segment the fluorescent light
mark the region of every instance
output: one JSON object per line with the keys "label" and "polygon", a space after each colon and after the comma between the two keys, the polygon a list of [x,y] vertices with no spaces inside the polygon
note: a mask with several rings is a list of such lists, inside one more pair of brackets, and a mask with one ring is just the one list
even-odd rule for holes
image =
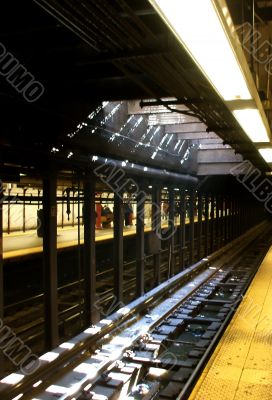
{"label": "fluorescent light", "polygon": [[272,148],[261,148],[263,149],[259,149],[259,152],[263,158],[267,163],[272,163]]}
{"label": "fluorescent light", "polygon": [[214,87],[224,100],[253,99],[247,86],[246,81],[224,27],[212,0],[149,0],[150,2],[174,33],[178,39],[183,45]]}
{"label": "fluorescent light", "polygon": [[256,143],[259,142],[269,142],[268,134],[259,110],[255,109],[241,109],[239,110],[234,110],[233,113],[235,117],[244,131],[251,140],[251,141]]}

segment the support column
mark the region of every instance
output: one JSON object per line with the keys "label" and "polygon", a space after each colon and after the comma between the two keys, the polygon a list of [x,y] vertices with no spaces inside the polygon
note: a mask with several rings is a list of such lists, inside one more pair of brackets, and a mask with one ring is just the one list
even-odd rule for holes
{"label": "support column", "polygon": [[45,322],[44,326],[45,332],[45,345],[47,349],[51,349],[57,346],[59,342],[58,319],[58,293],[57,289],[58,285],[57,276],[57,209],[56,196],[57,178],[56,171],[52,169],[49,174],[43,179],[43,221],[44,225],[43,242],[44,279],[44,300]]}
{"label": "support column", "polygon": [[[0,326],[2,326],[4,317],[4,286],[3,267],[3,202],[4,198],[3,189],[3,183],[4,182],[0,181]],[[0,351],[0,379],[4,374],[4,357],[2,351]]]}
{"label": "support column", "polygon": [[228,225],[228,240],[231,241],[232,239],[232,213],[233,199],[231,195],[229,198],[229,208]]}
{"label": "support column", "polygon": [[[161,189],[158,187],[154,187],[152,193],[152,228],[153,232],[161,233]],[[154,254],[154,286],[157,286],[160,282],[160,273],[161,255],[159,251],[157,254]],[[158,245],[158,248],[160,248],[160,245]]]}
{"label": "support column", "polygon": [[216,197],[216,214],[215,231],[216,245],[216,249],[218,249],[220,245],[219,234],[219,219],[220,215],[219,212],[220,202],[218,194]]}
{"label": "support column", "polygon": [[137,266],[136,271],[136,294],[138,298],[144,294],[144,275],[145,267],[144,240],[145,242],[144,233],[144,227],[145,205],[145,197],[144,192],[140,191],[139,195],[137,198],[137,205],[136,228],[136,262]]}
{"label": "support column", "polygon": [[114,249],[113,253],[114,267],[114,291],[115,299],[116,303],[123,302],[123,235],[124,219],[123,200],[120,193],[114,193],[114,234],[113,243]]}
{"label": "support column", "polygon": [[236,225],[235,221],[236,213],[236,199],[237,198],[233,197],[232,202],[232,239],[235,239],[236,235]]}
{"label": "support column", "polygon": [[224,245],[226,244],[227,240],[227,199],[224,195],[223,202],[223,231]]}
{"label": "support column", "polygon": [[239,237],[242,233],[242,213],[241,202],[241,198],[238,198],[237,201],[237,205],[238,221],[238,235]]}
{"label": "support column", "polygon": [[185,259],[184,255],[185,251],[186,229],[186,223],[185,225],[186,219],[186,205],[185,190],[181,188],[180,199],[180,205],[179,209],[180,217],[180,269],[183,270],[185,265]]}
{"label": "support column", "polygon": [[239,233],[239,215],[238,204],[238,200],[239,199],[235,198],[234,209],[234,220],[233,224],[234,228],[234,236],[235,238],[238,237]]}
{"label": "support column", "polygon": [[203,210],[202,195],[200,192],[198,195],[198,233],[197,252],[197,257],[199,261],[201,258],[201,254],[202,236],[202,222]]}
{"label": "support column", "polygon": [[214,217],[215,211],[214,213],[215,204],[214,197],[212,194],[211,199],[211,203],[210,220],[210,253],[213,253],[214,249]]}
{"label": "support column", "polygon": [[189,210],[189,265],[193,264],[194,258],[194,218],[195,198],[195,191],[193,190],[190,191]]}
{"label": "support column", "polygon": [[87,326],[96,322],[98,318],[98,310],[95,309],[96,295],[96,270],[95,237],[95,225],[96,221],[95,210],[95,177],[91,174],[87,174],[84,184],[84,204],[83,209],[84,231],[84,300],[85,322]]}
{"label": "support column", "polygon": [[175,201],[174,190],[173,188],[169,188],[169,217],[168,221],[169,229],[169,258],[169,267],[170,277],[172,277],[175,273],[175,232],[174,215]]}
{"label": "support column", "polygon": [[208,254],[209,232],[209,196],[207,193],[205,196],[205,227],[204,242],[205,256],[209,255]]}
{"label": "support column", "polygon": [[220,242],[220,247],[222,247],[224,243],[224,237],[223,239],[224,234],[223,217],[223,199],[220,195],[219,202],[220,214],[220,218],[219,230]]}

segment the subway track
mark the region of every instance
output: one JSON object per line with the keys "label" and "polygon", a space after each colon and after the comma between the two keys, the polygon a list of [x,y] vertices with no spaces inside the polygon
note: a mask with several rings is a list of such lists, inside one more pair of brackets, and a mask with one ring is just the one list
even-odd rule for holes
{"label": "subway track", "polygon": [[270,244],[272,232],[269,226],[262,224],[215,253],[184,271],[112,315],[105,314],[105,318],[95,325],[48,354],[41,357],[43,364],[33,375],[23,377],[18,383],[12,386],[3,384],[0,387],[0,397],[8,400],[23,394],[23,399],[97,399],[104,394],[105,399],[129,398],[130,399],[186,399],[196,378],[210,355],[256,271]]}
{"label": "subway track", "polygon": [[[35,354],[42,354],[44,351],[44,330],[43,295],[41,294],[20,302],[7,306],[5,310],[6,315],[5,322],[25,344],[29,346]],[[59,288],[59,325],[60,337],[64,340],[68,339],[76,334],[84,328],[82,316],[83,316],[83,291],[79,292],[84,280],[80,282],[73,282],[64,286]],[[111,281],[103,278],[100,281],[98,292],[98,297],[97,308],[102,310],[102,313],[110,307],[114,310],[114,295]],[[124,294],[124,302],[127,303],[135,298],[135,284],[136,280],[135,273],[135,261],[127,264],[128,268],[124,274],[125,283]],[[146,264],[145,271],[145,279],[146,287],[153,287],[154,273],[154,266]],[[168,267],[168,263],[164,260],[161,265],[160,272],[163,281],[167,280]],[[14,365],[7,360],[5,364],[5,369],[6,375],[14,370]],[[114,269],[109,269],[98,274],[98,278],[112,273]],[[133,268],[128,266],[134,264]]]}
{"label": "subway track", "polygon": [[[44,352],[44,326],[43,295],[40,294],[5,307],[5,322],[16,334],[27,345],[31,348],[34,353],[39,355]],[[83,316],[84,310],[82,280],[64,285],[58,289],[59,295],[59,331],[61,340],[66,340],[72,337],[84,329],[84,321]],[[97,296],[98,294],[97,308],[103,312],[111,308],[113,312],[115,306],[112,282],[109,277],[112,276],[113,268],[108,268],[97,273]],[[135,296],[136,272],[136,261],[124,263],[124,305],[134,300]],[[145,273],[145,291],[151,290],[154,286],[154,275],[153,256],[146,256]],[[167,280],[169,271],[168,258],[168,249],[161,250],[161,261],[160,272],[161,282]],[[11,373],[14,369],[13,364],[6,360],[5,365],[5,374]],[[188,262],[188,254],[184,253],[185,262],[185,266]],[[204,236],[202,239],[202,253],[204,253]],[[179,257],[177,257],[176,267],[179,268]],[[194,259],[197,259],[197,252],[195,250]],[[188,248],[188,241],[185,246]],[[176,248],[180,247],[176,244]]]}

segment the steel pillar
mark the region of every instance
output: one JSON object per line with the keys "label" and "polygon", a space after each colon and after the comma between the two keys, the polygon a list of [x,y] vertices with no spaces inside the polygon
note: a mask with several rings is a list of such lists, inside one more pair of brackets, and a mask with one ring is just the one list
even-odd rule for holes
{"label": "steel pillar", "polygon": [[226,197],[224,197],[223,202],[223,239],[224,245],[226,244],[227,240],[227,201]]}
{"label": "steel pillar", "polygon": [[194,260],[194,219],[195,199],[195,191],[192,190],[190,193],[189,206],[189,265],[192,265]]}
{"label": "steel pillar", "polygon": [[223,225],[223,199],[221,196],[219,199],[220,216],[219,231],[220,243],[220,247],[224,246],[223,245],[224,240],[223,237],[224,232]]}
{"label": "steel pillar", "polygon": [[215,208],[216,214],[215,219],[216,219],[215,223],[215,227],[216,249],[218,249],[220,245],[218,244],[220,243],[219,238],[219,216],[220,218],[219,209],[220,205],[219,196],[216,196],[216,210]]}
{"label": "steel pillar", "polygon": [[215,206],[215,200],[213,194],[211,197],[211,203],[210,220],[210,254],[213,253],[214,249],[214,224]]}
{"label": "steel pillar", "polygon": [[57,214],[56,191],[57,179],[56,171],[52,169],[49,174],[43,180],[43,221],[44,225],[43,242],[44,279],[44,301],[45,305],[44,309],[45,313],[44,325],[45,333],[45,345],[47,349],[51,349],[57,346],[59,342],[58,319],[58,298],[57,261]]}
{"label": "steel pillar", "polygon": [[93,175],[87,173],[84,183],[83,217],[84,223],[84,245],[83,249],[84,253],[84,314],[85,325],[89,325],[97,322],[98,312],[95,308],[96,300],[96,269],[95,226],[96,217],[95,214],[95,179]]}
{"label": "steel pillar", "polygon": [[180,195],[180,205],[179,209],[180,217],[180,263],[180,269],[182,270],[184,269],[185,259],[184,255],[186,247],[185,248],[186,232],[186,203],[185,190],[181,188]]}
{"label": "steel pillar", "polygon": [[137,198],[137,205],[136,228],[136,266],[137,264],[136,273],[136,294],[138,298],[144,294],[144,280],[145,260],[145,256],[144,249],[145,251],[144,243],[145,239],[144,234],[144,227],[145,205],[145,195],[141,190]]}
{"label": "steel pillar", "polygon": [[169,215],[168,224],[169,228],[168,232],[169,236],[169,274],[171,278],[175,273],[175,225],[174,221],[175,201],[174,189],[169,187]]}
{"label": "steel pillar", "polygon": [[208,250],[209,236],[209,196],[207,193],[205,196],[205,223],[204,246],[204,251],[206,257],[208,254],[209,248]]}
{"label": "steel pillar", "polygon": [[[2,326],[4,317],[4,285],[3,266],[3,202],[4,198],[3,189],[3,184],[1,180],[0,183],[0,326]],[[1,378],[4,374],[4,356],[1,350],[0,352],[0,376]]]}
{"label": "steel pillar", "polygon": [[113,252],[114,278],[114,292],[115,300],[117,304],[123,301],[123,235],[124,219],[123,200],[120,193],[114,193],[114,233],[113,244],[114,248]]}
{"label": "steel pillar", "polygon": [[232,214],[233,200],[232,196],[230,196],[229,201],[229,208],[228,225],[228,240],[231,241],[232,239]]}
{"label": "steel pillar", "polygon": [[231,217],[232,221],[232,238],[235,239],[236,235],[236,226],[235,222],[236,210],[236,199],[237,198],[233,197],[232,202],[232,219]]}
{"label": "steel pillar", "polygon": [[240,198],[238,198],[237,210],[238,218],[238,236],[241,235],[242,231],[242,211]]}
{"label": "steel pillar", "polygon": [[[161,189],[157,187],[154,187],[152,193],[152,231],[156,233],[161,233]],[[160,282],[160,272],[161,256],[160,252],[156,254],[154,254],[154,285],[157,286]]]}
{"label": "steel pillar", "polygon": [[238,200],[239,199],[235,198],[234,207],[234,237],[236,238],[239,234],[239,223],[238,206]]}
{"label": "steel pillar", "polygon": [[198,232],[197,251],[197,257],[199,261],[201,258],[201,254],[202,236],[202,222],[203,210],[202,195],[200,192],[198,195],[198,206],[197,210],[198,218]]}

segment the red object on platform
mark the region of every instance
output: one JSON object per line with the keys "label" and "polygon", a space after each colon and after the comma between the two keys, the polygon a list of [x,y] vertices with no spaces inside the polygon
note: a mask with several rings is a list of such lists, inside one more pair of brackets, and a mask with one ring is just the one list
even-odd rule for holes
{"label": "red object on platform", "polygon": [[102,220],[101,218],[102,206],[101,204],[96,204],[96,229],[102,229]]}

